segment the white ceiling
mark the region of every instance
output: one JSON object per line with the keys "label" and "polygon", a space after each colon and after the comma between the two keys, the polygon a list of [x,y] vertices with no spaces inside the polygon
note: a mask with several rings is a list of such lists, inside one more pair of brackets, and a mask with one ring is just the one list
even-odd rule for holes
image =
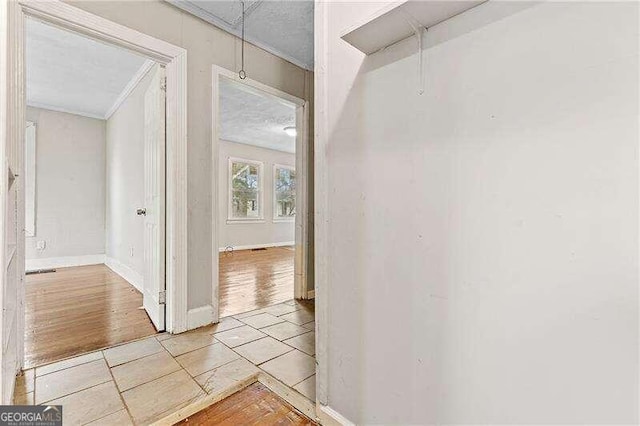
{"label": "white ceiling", "polygon": [[272,95],[244,85],[221,77],[220,88],[220,116],[221,122],[220,137],[225,140],[277,150],[291,153],[295,153],[295,137],[285,134],[284,127],[295,126],[296,108],[294,104]]}
{"label": "white ceiling", "polygon": [[[70,32],[29,19],[27,23],[27,105],[103,119],[107,118],[112,109],[128,94],[130,88],[148,68],[151,63],[141,56]],[[284,133],[284,127],[295,126],[295,105],[272,95],[223,78],[221,84],[221,139],[292,153],[295,152],[295,138]]]}
{"label": "white ceiling", "polygon": [[96,118],[104,118],[130,82],[135,79],[139,71],[148,66],[146,59],[130,52],[69,32],[29,19],[27,23],[26,51],[27,101],[28,105],[78,114]]}
{"label": "white ceiling", "polygon": [[[245,0],[245,39],[251,43],[306,69],[313,70],[313,60],[314,56],[313,37],[314,4],[313,0]],[[240,1],[216,0],[165,0],[168,2],[206,21],[235,35],[240,37],[242,8]]]}

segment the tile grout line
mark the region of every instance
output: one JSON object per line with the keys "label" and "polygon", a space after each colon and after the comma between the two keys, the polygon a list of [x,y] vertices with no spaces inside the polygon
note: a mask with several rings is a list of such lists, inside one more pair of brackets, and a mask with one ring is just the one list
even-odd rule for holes
{"label": "tile grout line", "polygon": [[[286,304],[287,301],[279,303],[274,305],[270,305],[263,308],[259,308],[254,310],[236,314],[229,316],[223,318],[228,318],[230,317],[240,321],[245,318],[249,318],[263,313],[267,313],[271,315],[279,318],[280,316],[285,315],[302,310],[302,306],[298,304],[292,305],[286,305],[297,308],[290,312],[279,315],[270,314],[269,312],[260,312],[265,310],[274,306],[283,305],[281,304]],[[237,318],[237,316],[248,314],[251,312],[256,312],[251,315],[244,316],[243,318]],[[294,300],[296,299],[291,299]]]}
{"label": "tile grout line", "polygon": [[47,404],[53,401],[68,397],[69,396],[74,395],[80,392],[82,392],[86,390],[91,389],[109,382],[111,380],[106,380],[106,381],[99,383],[93,385],[73,392],[59,396],[56,397],[52,399],[45,401],[40,402],[42,403],[36,403],[35,396],[35,389],[34,392],[34,405],[42,405]]}
{"label": "tile grout line", "polygon": [[[161,350],[157,352],[119,364],[109,368],[110,373],[113,381],[119,394],[121,400],[133,424],[135,424],[133,417],[129,410],[128,406],[122,395],[125,392],[132,390],[149,383],[175,373],[183,369],[187,375],[191,378],[192,377],[184,368],[180,362],[162,345],[162,341],[160,341],[155,337],[158,342],[161,346]],[[151,380],[144,382],[125,390],[121,391],[113,374],[112,369],[155,355],[163,352],[163,351],[169,355],[176,363],[179,367],[179,369],[163,375],[157,377]],[[104,356],[104,352],[102,355]],[[110,415],[114,413],[110,413]]]}
{"label": "tile grout line", "polygon": [[182,333],[176,334],[167,333],[170,337],[166,339],[162,340],[162,341],[166,340],[170,340],[176,337],[182,336],[189,333],[193,333],[202,332],[205,328],[215,326],[222,323],[225,320],[232,319],[237,321],[241,323],[241,324],[231,327],[227,329],[215,332],[219,332],[228,331],[240,327],[244,325],[241,321],[231,316],[220,318],[219,323],[211,323],[194,329],[188,330]]}
{"label": "tile grout line", "polygon": [[[297,350],[306,355],[314,358],[315,361],[315,354],[313,355],[309,354],[303,350],[293,346],[284,340],[289,340],[315,331],[311,330],[308,330],[303,333],[292,337],[287,339],[281,340],[277,338],[270,335],[264,336],[246,343],[232,347],[226,346],[230,349],[235,351],[234,349],[263,339],[267,337],[270,337],[288,346],[293,349]],[[247,324],[245,325],[257,331],[261,331],[261,329],[257,329]],[[298,325],[285,320],[285,322],[288,322],[302,328],[302,325]],[[278,357],[278,356],[274,357],[269,360],[274,359]],[[257,366],[256,364],[248,360],[248,361]],[[277,325],[282,323],[274,324],[272,325]],[[224,343],[221,340],[220,343]],[[266,326],[265,328],[271,326]],[[285,353],[292,352],[289,351]],[[237,354],[241,356],[243,355]],[[285,354],[281,354],[280,356]],[[265,361],[263,362],[269,362]]]}
{"label": "tile grout line", "polygon": [[[260,373],[269,375],[273,379],[279,382],[284,386],[289,388],[297,393],[309,401],[316,403],[296,389],[293,387],[299,384],[316,374],[316,368],[314,368],[314,373],[308,376],[291,386],[286,384],[259,366],[264,364],[281,356],[288,354],[294,350],[299,350],[290,346],[291,350],[276,356],[270,359],[259,364],[256,364],[240,354],[235,352],[234,348],[228,347],[221,342],[224,346],[231,350],[240,357],[239,358],[216,367],[210,370],[208,370],[198,375],[199,376],[211,372],[240,359],[244,360],[255,367],[260,370]],[[200,384],[196,381],[194,376],[192,376],[187,372],[188,375],[194,379],[199,386]],[[252,341],[245,344],[249,344],[258,341],[256,340]],[[211,394],[204,389],[203,389],[207,395]],[[239,347],[244,345],[240,345]]]}
{"label": "tile grout line", "polygon": [[[260,369],[263,373],[268,374],[274,379],[278,381],[284,385],[297,392],[304,397],[309,400],[311,400],[294,388],[296,386],[308,379],[316,374],[317,370],[317,362],[315,355],[311,355],[302,350],[291,345],[284,341],[307,334],[313,332],[313,330],[308,330],[308,328],[306,332],[288,339],[280,340],[272,336],[271,337],[280,342],[290,347],[291,350],[270,359],[259,364],[256,364],[251,361],[247,359],[247,361],[254,365],[256,367]],[[296,383],[290,386],[281,381],[262,368],[261,366],[266,363],[280,357],[290,353],[294,350],[297,350],[302,353],[313,358],[314,360],[314,373],[308,376]],[[284,321],[290,323],[299,327],[303,327],[303,325],[296,324],[286,320]],[[314,321],[310,321],[303,324],[307,324]],[[256,341],[246,343],[247,345]],[[244,346],[245,345],[240,345],[236,347]],[[274,324],[272,325],[277,325],[282,323]],[[229,348],[233,350],[235,348]],[[261,329],[256,329],[259,331]],[[270,326],[266,326],[265,328]],[[315,311],[314,316],[315,318]]]}
{"label": "tile grout line", "polygon": [[[34,367],[34,380],[39,377],[43,377],[59,372],[75,367],[82,365],[84,365],[98,360],[99,359],[94,359],[89,361],[63,368],[59,370],[52,371],[48,373],[43,374],[39,376],[36,375],[36,368],[41,368],[45,366],[39,367]],[[88,355],[88,354],[97,352],[99,351],[95,351],[86,354],[80,355],[77,357]],[[74,358],[67,358],[67,359],[61,361],[59,362],[67,361]],[[48,364],[50,365],[54,364],[52,363],[53,364]]]}
{"label": "tile grout line", "polygon": [[[109,380],[92,385],[66,394],[60,395],[52,399],[38,403],[36,401],[36,390],[35,375],[34,378],[34,405],[40,405],[59,399],[78,393],[85,390],[90,389],[108,382]],[[100,358],[87,363],[80,364],[74,367],[85,365],[91,363],[100,361]],[[110,369],[105,359],[102,358],[106,365],[107,369]],[[65,369],[54,372],[55,373],[63,371],[68,369]],[[52,374],[54,373],[49,373]],[[40,376],[43,377],[45,376]]]}
{"label": "tile grout line", "polygon": [[[130,360],[126,362],[111,366],[109,366],[110,369],[119,367],[135,361],[136,361],[155,355],[162,352],[163,350],[168,352],[164,346],[162,345],[160,341],[158,341],[161,347],[160,351],[141,356],[141,357]],[[107,361],[107,365],[109,365],[108,363]],[[106,356],[105,359],[106,361]]]}
{"label": "tile grout line", "polygon": [[[71,393],[51,400],[52,401],[70,396],[102,385],[109,382],[109,380]],[[100,351],[102,358],[106,365],[115,387],[118,394],[122,401],[119,390],[111,372],[105,357],[103,351]],[[102,419],[119,411],[119,409],[115,411],[107,414],[99,418],[91,420],[82,425],[86,425],[92,422]],[[35,404],[35,382],[34,384],[34,406]],[[126,405],[122,400],[125,410],[128,410]],[[58,370],[58,371],[63,371],[67,369]],[[95,360],[90,362],[98,361],[98,359]],[[44,401],[43,403],[50,402],[48,401]],[[88,363],[80,364],[78,365],[83,365]],[[37,405],[42,405],[41,403]],[[34,378],[35,381],[35,375]]]}
{"label": "tile grout line", "polygon": [[291,386],[291,388],[293,388],[298,385],[305,381],[306,380],[316,375],[316,370],[314,367],[314,373],[311,375],[307,377],[306,377],[298,382]]}
{"label": "tile grout line", "polygon": [[[215,337],[215,334],[233,330],[241,327],[248,326],[243,323],[241,325],[220,331],[216,331],[212,333],[202,331],[196,332],[195,330],[203,329],[209,326],[204,326],[194,330],[190,330],[184,333],[173,335],[169,338],[162,340],[157,340],[161,345],[174,359],[178,357],[204,348],[222,342]],[[201,333],[210,334],[214,338],[214,342],[211,343],[174,356],[164,345],[163,342],[169,341],[189,334],[190,333],[194,333],[192,334]]]}
{"label": "tile grout line", "polygon": [[[120,412],[118,411],[123,411],[127,412],[127,415],[129,415],[127,410],[126,405],[124,409],[120,409],[118,410],[98,418],[90,421],[86,423],[82,423],[81,426],[87,426],[93,423],[104,419],[114,414]],[[132,423],[133,425],[133,420]]]}
{"label": "tile grout line", "polygon": [[[135,425],[135,422],[127,404],[123,397],[122,393],[116,381],[112,371],[112,367],[109,367],[108,363],[104,354],[104,351],[102,351],[102,355],[106,362],[115,387],[118,393],[118,395],[124,407],[124,408],[132,423],[133,424]],[[159,340],[158,343],[160,343]],[[157,342],[157,337],[156,340]],[[123,365],[125,364],[120,364]],[[100,419],[95,419],[98,420]]]}
{"label": "tile grout line", "polygon": [[[124,399],[122,395],[124,393],[150,383],[156,380],[163,378],[180,371],[184,371],[189,378],[194,381],[197,386],[203,391],[205,395],[209,395],[208,394],[193,377],[175,357],[162,345],[162,341],[158,341],[162,347],[169,355],[178,365],[179,369],[170,373],[161,376],[135,386],[122,392],[119,392],[120,397],[134,425],[137,424],[134,419],[129,410],[129,408]],[[178,405],[182,404],[187,401],[182,401]],[[169,408],[160,414],[164,414]],[[116,387],[119,389],[116,382]],[[211,347],[213,345],[206,345]],[[160,353],[159,351],[155,354]],[[119,365],[124,365],[123,363]],[[145,358],[143,357],[138,359]],[[131,362],[136,360],[132,360]],[[115,377],[114,382],[115,384]]]}
{"label": "tile grout line", "polygon": [[116,344],[115,346],[110,346],[84,353],[79,354],[59,360],[46,364],[28,368],[34,370],[34,377],[43,377],[55,373],[69,369],[77,366],[87,364],[96,361],[97,359],[85,362],[67,367],[37,376],[35,370],[41,368],[77,358],[100,352],[102,357],[104,358],[103,352],[106,350],[115,348],[129,344],[148,339],[152,337],[156,338],[156,335],[152,335],[144,337],[138,339]]}
{"label": "tile grout line", "polygon": [[[180,367],[181,370],[184,371],[187,376],[201,389],[204,394],[202,397],[204,398],[209,395],[211,394],[205,390],[203,387],[184,367],[173,355],[169,353]],[[237,360],[238,359],[233,360],[223,364],[215,368],[218,368]],[[189,402],[187,406],[197,402],[197,400],[193,400],[195,401]],[[183,404],[187,401],[184,401],[177,405]],[[166,413],[166,409],[162,414]],[[207,372],[204,372],[200,374],[204,374]],[[213,369],[211,370],[207,370],[209,371],[213,371]],[[170,415],[172,413],[170,413],[166,415]],[[165,416],[161,417],[159,418],[161,419]],[[209,346],[213,346],[211,345],[206,345]],[[224,344],[222,345],[226,347]],[[218,343],[222,344],[221,342]],[[151,382],[146,382],[149,383]]]}
{"label": "tile grout line", "polygon": [[[135,425],[136,424],[131,413],[131,411],[129,411],[129,407],[123,397],[115,377],[112,371],[111,372],[111,367],[109,367],[109,374],[111,374],[111,380],[113,380],[113,384],[116,388],[116,392],[118,392],[118,396],[123,405],[126,412],[127,412],[127,416],[129,416],[129,420],[131,420],[131,423]],[[103,358],[104,356],[104,351],[102,354]],[[107,361],[105,357],[105,362]],[[107,363],[108,367],[109,363]],[[99,420],[101,419],[97,419],[95,420]]]}
{"label": "tile grout line", "polygon": [[[158,379],[165,377],[180,370],[176,370],[169,373],[164,374],[148,381],[144,382],[132,387],[125,390],[120,391],[120,388],[115,380],[115,376],[112,375],[119,391],[119,393],[124,393],[143,385],[151,382]],[[163,352],[161,351],[158,352],[135,359],[123,364],[118,365],[110,368],[110,370],[136,361],[149,357]],[[163,347],[162,349],[182,368],[181,364],[175,359],[171,353],[170,353]]]}
{"label": "tile grout line", "polygon": [[[208,396],[209,393],[203,388],[202,387],[195,378],[196,377],[213,371],[217,369],[227,365],[238,360],[240,358],[241,358],[245,359],[239,354],[229,347],[219,340],[218,343],[222,345],[226,348],[230,350],[239,357],[230,361],[228,361],[224,363],[209,370],[207,370],[195,376],[191,375],[185,368],[185,372],[203,389]],[[176,362],[184,369],[184,368],[176,358]],[[253,365],[254,364],[247,360],[249,362]]]}
{"label": "tile grout line", "polygon": [[[260,366],[264,364],[264,363],[260,364],[255,366],[259,368],[265,373],[268,374],[285,385],[286,386],[292,389],[295,386],[306,380],[316,374],[317,369],[317,365],[314,361],[314,370],[313,374],[310,375],[301,380],[293,385],[290,386],[286,384],[272,374],[265,370]],[[293,351],[288,351],[288,352],[277,357],[272,359],[272,360],[290,353]],[[293,350],[297,350],[298,349],[294,348]],[[303,352],[298,350],[300,352],[305,353]],[[265,363],[267,362],[269,361],[265,361]],[[315,357],[314,360],[315,362]]]}
{"label": "tile grout line", "polygon": [[[80,353],[64,358],[56,360],[43,364],[28,367],[25,371],[30,369],[34,369],[34,375],[36,369],[45,367],[65,361],[68,361],[79,357],[84,356],[98,352],[102,352],[106,350],[147,339],[152,337],[157,338],[156,336],[163,333],[157,333],[127,341],[114,344],[114,345],[104,347]],[[69,368],[76,367],[75,366],[67,367],[53,372],[65,370]],[[43,376],[53,373],[54,372],[43,374]],[[78,364],[79,365],[86,364],[89,362]]]}
{"label": "tile grout line", "polygon": [[[214,341],[210,343],[200,347],[181,353],[177,355],[173,355],[166,346],[164,346],[163,342],[173,340],[174,338],[165,339],[165,340],[159,342],[163,348],[164,349],[175,359],[180,356],[193,352],[218,343],[222,343],[215,337],[215,332],[210,334],[214,340]],[[184,332],[183,334],[178,335],[177,334],[175,338],[182,337],[180,336],[185,336]],[[230,329],[228,330],[223,330],[225,331],[229,331],[234,329]],[[201,333],[203,332],[198,332]],[[205,333],[208,334],[210,333]]]}
{"label": "tile grout line", "polygon": [[[302,326],[292,323],[288,321],[284,320],[278,323],[268,325],[261,328],[257,328],[249,324],[245,323],[240,319],[232,317],[225,317],[221,319],[232,318],[241,323],[241,324],[231,328],[219,331],[216,331],[210,334],[217,340],[209,344],[180,354],[175,356],[172,353],[171,356],[177,357],[203,348],[212,345],[216,343],[222,343],[231,350],[233,348],[225,344],[220,339],[216,338],[216,334],[222,333],[236,329],[242,327],[249,327],[254,330],[259,331],[266,335],[255,340],[259,340],[265,337],[272,337],[280,342],[281,340],[275,337],[261,331],[264,327],[265,328],[285,323],[289,323],[297,326],[302,328]],[[186,333],[183,333],[158,342],[163,343],[161,342],[172,340],[177,337],[184,336]],[[300,334],[289,337],[291,338],[305,334],[312,330],[307,330]],[[254,341],[247,342],[235,347],[243,346]],[[195,330],[190,330],[188,333],[192,332]],[[205,326],[201,328],[208,327]]]}
{"label": "tile grout line", "polygon": [[270,335],[268,335],[268,336],[273,338],[278,341],[285,343],[286,340],[289,340],[303,335],[307,333],[301,333],[303,334],[296,335],[289,337],[283,338],[285,339],[280,339],[277,337]]}

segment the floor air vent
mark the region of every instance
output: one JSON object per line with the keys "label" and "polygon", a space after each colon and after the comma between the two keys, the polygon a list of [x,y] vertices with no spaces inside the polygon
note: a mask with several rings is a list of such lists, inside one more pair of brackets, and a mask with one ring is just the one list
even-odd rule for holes
{"label": "floor air vent", "polygon": [[28,275],[34,274],[51,273],[56,272],[56,269],[37,269],[39,270],[26,271],[25,274]]}

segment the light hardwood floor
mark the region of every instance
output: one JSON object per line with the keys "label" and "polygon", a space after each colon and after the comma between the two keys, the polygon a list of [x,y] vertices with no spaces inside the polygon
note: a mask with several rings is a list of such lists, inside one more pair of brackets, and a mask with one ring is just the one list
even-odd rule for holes
{"label": "light hardwood floor", "polygon": [[215,425],[310,425],[316,424],[296,410],[260,383],[254,383],[246,388],[207,408],[182,421],[178,425],[190,425],[194,426]]}
{"label": "light hardwood floor", "polygon": [[25,368],[36,366],[157,333],[142,306],[142,294],[126,281],[103,264],[68,268],[60,268],[53,273],[27,275],[26,281],[25,318]]}
{"label": "light hardwood floor", "polygon": [[[142,306],[142,294],[103,264],[70,268],[60,268],[54,273],[28,275],[26,282],[25,329],[25,369],[154,334],[155,330]],[[294,283],[294,247],[277,247],[259,251],[243,250],[230,253],[220,253],[220,316],[223,317],[266,307],[292,299]]]}
{"label": "light hardwood floor", "polygon": [[219,258],[219,277],[220,317],[223,317],[262,308],[293,299],[294,293],[294,261],[295,251],[293,247],[275,247],[257,251],[245,250],[220,253]]}

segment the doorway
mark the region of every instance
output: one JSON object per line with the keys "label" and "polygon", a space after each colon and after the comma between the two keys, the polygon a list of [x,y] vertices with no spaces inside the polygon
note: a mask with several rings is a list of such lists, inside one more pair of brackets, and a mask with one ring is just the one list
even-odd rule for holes
{"label": "doorway", "polygon": [[216,334],[216,338],[253,365],[249,370],[265,372],[276,380],[264,378],[266,384],[303,412],[314,413],[316,391],[315,310],[313,290],[309,289],[307,264],[312,243],[308,230],[310,212],[307,194],[308,175],[307,108],[306,102],[247,78],[243,79],[228,70],[213,66],[212,146],[214,191],[212,211],[219,215],[213,219],[213,307],[215,322],[222,318],[220,324],[235,327]]}
{"label": "doorway", "polygon": [[164,220],[165,126],[164,67],[142,56],[32,19],[26,19],[26,119],[24,162],[25,193],[25,367],[33,367],[150,335],[165,329],[164,277],[165,227]]}
{"label": "doorway", "polygon": [[4,345],[0,354],[0,366],[3,372],[0,388],[0,394],[4,404],[10,403],[14,384],[13,374],[19,372],[24,362],[25,249],[23,236],[25,213],[24,186],[24,142],[26,115],[25,62],[26,19],[31,18],[140,55],[165,67],[166,75],[166,202],[165,209],[166,237],[166,329],[174,334],[187,330],[187,232],[186,222],[187,214],[186,180],[187,116],[186,76],[187,53],[184,49],[84,11],[63,2],[0,2],[0,14],[8,25],[0,27],[0,42],[6,49],[0,49],[0,71],[7,77],[0,92],[0,163],[5,164],[6,170],[0,177],[0,193],[5,194],[0,199],[0,223],[3,230],[3,243],[0,247],[0,262],[6,273],[0,275],[0,283],[4,287],[2,330]]}
{"label": "doorway", "polygon": [[313,293],[308,291],[307,278],[308,247],[307,164],[307,102],[247,78],[241,80],[235,73],[214,65],[212,74],[213,104],[212,112],[213,212],[213,302],[214,319],[254,311],[291,300],[313,298]]}

